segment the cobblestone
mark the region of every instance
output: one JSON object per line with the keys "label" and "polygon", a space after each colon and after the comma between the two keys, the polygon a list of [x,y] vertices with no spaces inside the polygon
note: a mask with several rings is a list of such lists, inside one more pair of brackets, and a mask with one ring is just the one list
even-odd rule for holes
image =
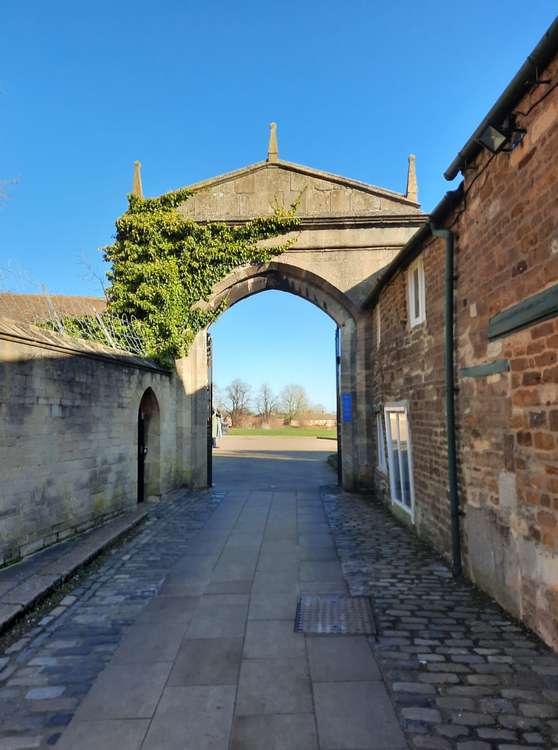
{"label": "cobblestone", "polygon": [[31,748],[49,748],[55,745],[63,729],[70,721],[77,707],[118,646],[125,628],[133,623],[152,598],[157,594],[169,569],[187,550],[192,540],[221,502],[222,493],[210,492],[187,493],[182,492],[154,507],[138,533],[111,554],[103,564],[59,602],[57,607],[42,618],[41,622],[0,655],[0,750],[27,750]]}
{"label": "cobblestone", "polygon": [[[437,750],[450,747],[454,750],[511,750],[515,748],[558,748],[558,658],[539,639],[503,613],[493,601],[465,581],[454,581],[445,562],[401,524],[380,504],[368,497],[352,495],[329,489],[322,496],[351,595],[371,595],[374,604],[378,633],[373,649],[412,745],[418,748]],[[409,716],[423,717],[421,722],[409,722]],[[438,709],[429,720],[428,709]]]}

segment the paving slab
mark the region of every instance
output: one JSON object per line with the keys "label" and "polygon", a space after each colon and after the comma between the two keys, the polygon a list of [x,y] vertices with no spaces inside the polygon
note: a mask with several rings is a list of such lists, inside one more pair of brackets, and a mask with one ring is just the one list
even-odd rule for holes
{"label": "paving slab", "polygon": [[256,571],[254,578],[252,590],[255,593],[290,593],[298,588],[298,577],[297,573],[291,570],[278,570],[274,571]]}
{"label": "paving slab", "polygon": [[314,684],[314,696],[320,746],[321,750],[390,750],[406,748],[407,744],[385,687],[381,682],[322,682]]}
{"label": "paving slab", "polygon": [[311,676],[314,682],[334,682],[366,681],[381,680],[381,675],[367,638],[363,636],[338,636],[322,637],[318,636],[306,638]]}
{"label": "paving slab", "polygon": [[246,660],[242,662],[239,682],[236,713],[237,716],[247,715],[289,713],[313,713],[313,706],[309,675],[305,660],[284,659]]}
{"label": "paving slab", "polygon": [[147,664],[110,665],[100,675],[80,706],[76,715],[79,720],[120,719],[151,718],[159,701],[172,666],[172,662],[158,662]]}
{"label": "paving slab", "polygon": [[200,606],[193,618],[187,633],[188,639],[221,638],[242,638],[244,634],[247,611],[247,606],[239,606],[227,604],[216,604]]}
{"label": "paving slab", "polygon": [[317,740],[314,716],[310,714],[292,714],[288,715],[270,715],[237,717],[234,722],[233,727],[231,750],[318,750]]}
{"label": "paving slab", "polygon": [[229,740],[234,708],[235,686],[188,686],[186,687],[167,687],[164,692],[141,750],[228,750]]}
{"label": "paving slab", "polygon": [[249,594],[245,593],[231,592],[211,593],[207,592],[204,596],[200,598],[199,607],[202,609],[225,606],[241,608],[245,612],[247,612],[250,600]]}
{"label": "paving slab", "polygon": [[232,593],[245,594],[250,592],[252,587],[252,579],[237,579],[239,580],[213,581],[209,582],[204,591],[208,594],[219,594]]}
{"label": "paving slab", "polygon": [[226,560],[217,564],[211,576],[211,582],[217,582],[242,581],[252,578],[254,574],[257,560],[253,560]]}
{"label": "paving slab", "polygon": [[101,750],[102,748],[124,750],[139,750],[148,729],[149,721],[142,719],[126,720],[84,721],[73,721],[66,730],[56,746],[57,750]]}
{"label": "paving slab", "polygon": [[168,681],[168,686],[205,685],[236,685],[238,680],[243,644],[242,638],[231,639],[221,638],[184,640],[179,650]]}
{"label": "paving slab", "polygon": [[187,628],[187,624],[179,620],[170,619],[161,626],[156,626],[152,623],[134,625],[126,631],[120,645],[114,654],[111,663],[120,665],[129,664],[138,664],[158,662],[172,662],[176,657]]}
{"label": "paving slab", "polygon": [[142,612],[137,621],[144,624],[151,623],[155,626],[165,624],[170,620],[177,621],[186,625],[190,623],[198,607],[201,597],[189,596],[167,596],[155,597]]}
{"label": "paving slab", "polygon": [[302,583],[317,581],[330,581],[335,582],[340,580],[344,580],[342,574],[341,567],[338,561],[305,561],[300,563],[300,579]]}
{"label": "paving slab", "polygon": [[244,646],[243,659],[291,658],[305,660],[305,640],[303,634],[293,632],[293,622],[286,620],[250,620],[247,625]]}
{"label": "paving slab", "polygon": [[297,605],[297,595],[295,591],[294,593],[256,593],[251,596],[250,605],[248,616],[248,620],[287,620],[292,625],[295,617]]}

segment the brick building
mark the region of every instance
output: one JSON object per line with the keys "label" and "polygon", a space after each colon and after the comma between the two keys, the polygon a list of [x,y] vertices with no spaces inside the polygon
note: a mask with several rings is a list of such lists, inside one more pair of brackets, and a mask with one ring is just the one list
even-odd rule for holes
{"label": "brick building", "polygon": [[523,620],[553,646],[558,648],[558,200],[558,25],[556,20],[445,174],[451,180],[461,171],[464,179],[457,190],[447,194],[424,225],[383,272],[369,300],[375,330],[369,353],[375,400],[370,406],[370,419],[375,421],[376,449],[375,489],[417,532],[453,561],[456,573],[463,567],[467,575],[514,615]]}

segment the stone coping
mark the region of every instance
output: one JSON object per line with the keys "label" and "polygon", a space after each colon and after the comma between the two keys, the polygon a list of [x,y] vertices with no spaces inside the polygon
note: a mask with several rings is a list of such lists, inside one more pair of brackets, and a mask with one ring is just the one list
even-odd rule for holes
{"label": "stone coping", "polygon": [[107,523],[75,538],[47,548],[20,562],[0,570],[0,634],[7,629],[54,589],[59,586],[79,569],[88,563],[109,546],[145,519],[149,511],[141,509],[126,513]]}
{"label": "stone coping", "polygon": [[100,313],[106,309],[106,301],[104,297],[50,294],[46,293],[32,294],[9,292],[0,292],[0,316],[23,322],[32,323],[36,320],[51,318],[51,304],[59,314],[68,315],[90,315],[95,312]]}
{"label": "stone coping", "polygon": [[110,348],[95,341],[72,337],[27,323],[3,317],[0,317],[0,339],[61,352],[66,354],[83,356],[108,361],[114,364],[148,370],[168,375],[170,370],[163,368],[154,361],[120,350]]}

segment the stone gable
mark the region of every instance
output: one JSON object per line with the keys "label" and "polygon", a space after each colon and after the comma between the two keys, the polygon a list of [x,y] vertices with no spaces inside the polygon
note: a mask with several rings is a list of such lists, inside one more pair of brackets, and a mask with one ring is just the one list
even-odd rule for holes
{"label": "stone gable", "polygon": [[245,220],[257,216],[270,215],[277,204],[287,207],[299,199],[298,215],[302,218],[321,217],[357,217],[420,213],[419,205],[407,199],[403,195],[352,180],[287,162],[278,161],[274,163],[261,162],[237,171],[190,186],[194,192],[194,196],[180,208],[184,215],[197,220]]}

